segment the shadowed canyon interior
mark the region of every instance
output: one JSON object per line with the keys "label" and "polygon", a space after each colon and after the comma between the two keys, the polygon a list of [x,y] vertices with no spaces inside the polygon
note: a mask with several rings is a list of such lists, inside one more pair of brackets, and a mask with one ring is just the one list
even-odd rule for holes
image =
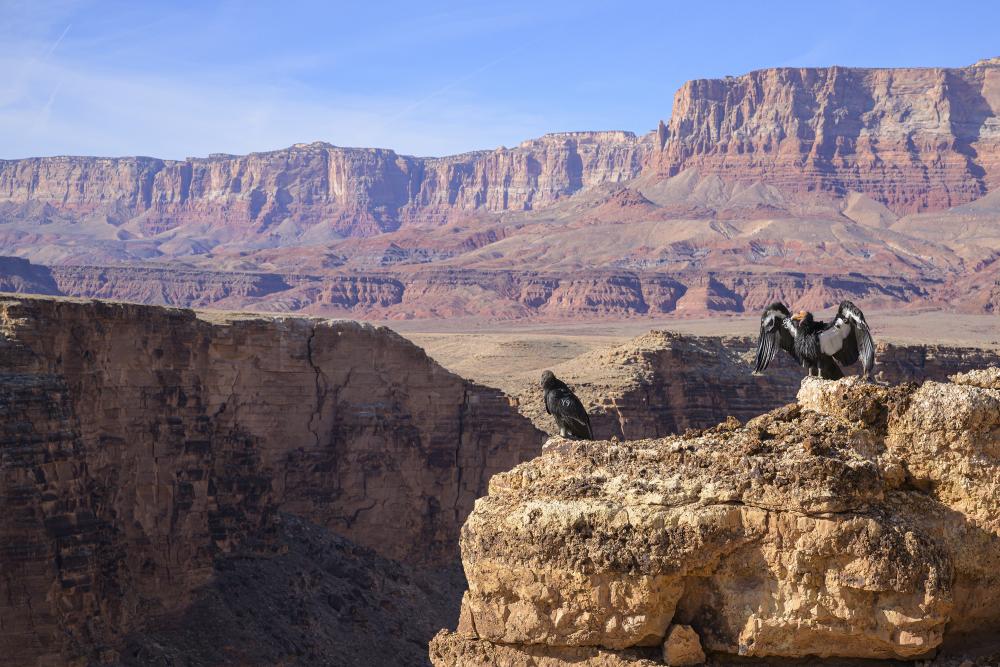
{"label": "shadowed canyon interior", "polygon": [[[543,435],[497,390],[475,385],[441,368],[414,345],[388,330],[349,322],[319,322],[296,319],[207,321],[191,312],[136,305],[30,299],[0,301],[0,352],[4,515],[0,522],[3,546],[2,645],[6,659],[22,664],[60,664],[71,657],[100,658],[101,651],[119,650],[123,636],[197,604],[204,586],[230,571],[225,558],[289,558],[312,545],[348,572],[366,570],[371,549],[374,573],[425,598],[450,579],[420,587],[400,567],[438,572],[455,564],[458,530],[491,476],[539,453]],[[344,600],[344,614],[403,615],[404,605],[390,612],[370,600]],[[426,659],[426,635],[406,648],[421,665]],[[450,605],[446,590],[437,593],[440,608]],[[333,533],[358,546],[331,543]],[[281,512],[309,526],[280,521]],[[364,634],[352,638],[355,648],[363,646]],[[279,543],[289,530],[291,546]]]}

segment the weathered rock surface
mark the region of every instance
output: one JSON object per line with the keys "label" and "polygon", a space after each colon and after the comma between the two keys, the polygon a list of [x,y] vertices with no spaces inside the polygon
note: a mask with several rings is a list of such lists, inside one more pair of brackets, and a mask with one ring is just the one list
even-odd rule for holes
{"label": "weathered rock surface", "polygon": [[595,647],[557,647],[542,645],[507,645],[460,638],[457,634],[442,631],[435,636],[430,645],[430,656],[433,664],[461,667],[481,667],[492,666],[515,667],[564,667],[568,665],[577,665],[581,667],[653,667],[660,663],[644,657],[639,652],[625,651],[611,651]]}
{"label": "weathered rock surface", "polygon": [[49,295],[59,295],[60,291],[48,267],[33,264],[27,260],[14,257],[0,256],[0,292],[27,293]]}
{"label": "weathered rock surface", "polygon": [[993,59],[966,68],[878,69],[832,67],[767,69],[718,80],[697,80],[686,83],[675,95],[672,116],[662,135],[662,149],[653,159],[654,168],[669,176],[691,167],[703,175],[718,174],[729,180],[775,184],[792,191],[828,190],[844,196],[852,191],[867,194],[897,212],[947,208],[977,199],[1000,185],[1000,63]]}
{"label": "weathered rock surface", "polygon": [[572,275],[521,270],[479,270],[428,268],[334,271],[318,273],[265,273],[254,271],[223,271],[163,266],[31,265],[34,270],[51,276],[43,290],[0,269],[0,280],[17,293],[48,293],[85,298],[113,299],[158,305],[264,312],[291,312],[369,319],[430,319],[450,317],[481,317],[495,319],[589,319],[675,315],[698,316],[726,313],[758,312],[777,298],[815,310],[825,309],[847,299],[862,301],[870,307],[893,307],[926,300],[933,283],[890,276],[832,278],[820,275],[720,272],[707,276],[695,271],[673,273],[584,269]]}
{"label": "weathered rock surface", "polygon": [[741,424],[735,421],[684,436],[622,443],[549,440],[541,456],[493,478],[463,528],[461,546],[468,582],[459,634],[438,635],[430,654],[436,666],[467,664],[462,656],[496,650],[559,652],[571,646],[616,651],[661,645],[671,624],[691,625],[713,656],[914,659],[939,649],[969,651],[993,641],[1000,630],[1000,502],[1000,465],[996,446],[1000,425],[1000,371],[994,369],[957,376],[954,382],[883,386],[851,378],[835,382],[805,379],[796,403]]}
{"label": "weathered rock surface", "polygon": [[663,648],[663,662],[672,667],[689,667],[693,665],[699,665],[705,662],[706,657],[701,645],[700,638],[690,625],[673,625],[668,629]]}
{"label": "weathered rock surface", "polygon": [[453,559],[460,525],[491,476],[538,452],[542,437],[499,391],[475,385],[442,369],[415,346],[386,329],[352,323],[281,318],[208,321],[189,311],[113,303],[8,298],[0,302],[0,487],[6,510],[0,518],[0,647],[11,664],[62,664],[72,659],[98,659],[149,621],[185,611],[216,575],[216,561],[272,530],[275,512],[282,511],[392,558],[415,564],[445,564]]}

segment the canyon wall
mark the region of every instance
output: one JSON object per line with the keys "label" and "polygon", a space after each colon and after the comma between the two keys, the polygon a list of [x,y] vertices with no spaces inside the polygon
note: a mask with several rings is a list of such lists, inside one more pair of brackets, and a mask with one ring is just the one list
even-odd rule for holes
{"label": "canyon wall", "polygon": [[688,81],[676,94],[669,124],[659,131],[661,150],[652,158],[651,169],[667,177],[688,168],[734,180],[774,184],[790,192],[806,193],[818,189],[844,195],[851,191],[864,193],[899,213],[950,207],[971,201],[1000,186],[1000,59],[991,59],[963,68],[882,69],[848,68],[780,68],[755,71],[742,76]]}
{"label": "canyon wall", "polygon": [[[1000,427],[1000,372],[995,368],[922,385],[876,386],[851,377],[840,381],[805,380],[795,403],[740,424],[732,419],[713,428],[673,437],[620,443],[549,439],[540,457],[494,477],[463,529],[460,547],[469,584],[456,632],[441,632],[430,645],[431,660],[438,667],[477,666],[487,660],[511,666],[699,664],[709,652],[713,664],[743,664],[738,659],[803,659],[818,665],[826,658],[915,660],[939,656],[940,664],[960,664],[963,654],[994,663],[997,657],[1000,533],[997,432]],[[686,647],[685,662],[672,660]]]}
{"label": "canyon wall", "polygon": [[[871,307],[891,307],[933,300],[939,282],[894,276],[827,275],[796,272],[711,271],[654,272],[618,271],[596,268],[567,275],[554,272],[417,267],[412,269],[332,272],[321,274],[227,272],[152,265],[136,266],[31,266],[48,274],[55,293],[66,296],[123,300],[157,305],[265,312],[293,312],[364,319],[421,319],[447,317],[530,318],[559,319],[677,315],[700,316],[722,313],[760,312],[776,299],[818,312],[850,298]],[[0,282],[15,292],[33,293],[36,284],[20,282],[15,273],[6,274],[0,261]]]}
{"label": "canyon wall", "polygon": [[443,564],[453,559],[459,529],[490,476],[538,453],[542,436],[499,391],[475,385],[442,369],[418,348],[388,330],[354,323],[281,318],[205,321],[190,311],[111,303],[9,298],[0,302],[0,439],[0,491],[7,509],[0,523],[4,577],[0,585],[0,642],[6,658],[16,664],[63,664],[71,658],[101,659],[113,654],[123,637],[151,620],[186,609],[212,577],[217,559],[273,532],[278,511],[347,538],[386,557],[417,565]]}
{"label": "canyon wall", "polygon": [[229,242],[261,236],[290,238],[318,225],[317,236],[370,236],[394,230],[409,222],[443,222],[462,212],[524,211],[545,207],[576,192],[645,175],[666,178],[687,169],[733,181],[770,183],[793,195],[825,190],[841,195],[859,191],[899,212],[947,208],[982,196],[1000,184],[1000,58],[961,68],[774,68],[732,77],[688,81],[676,94],[670,121],[644,137],[618,131],[552,133],[508,148],[437,158],[408,157],[387,149],[337,147],[320,142],[242,156],[219,154],[179,161],[145,157],[50,157],[0,161],[0,220],[87,220],[96,216],[129,237],[152,236],[178,227],[215,227],[212,237]]}
{"label": "canyon wall", "polygon": [[52,295],[62,294],[49,268],[45,266],[34,264],[25,259],[4,256],[0,256],[0,292]]}
{"label": "canyon wall", "polygon": [[[997,280],[996,193],[1000,185],[1000,58],[961,68],[775,68],[722,79],[689,81],[678,91],[670,121],[644,136],[618,131],[553,133],[515,147],[430,158],[399,155],[391,150],[299,144],[278,151],[188,159],[52,157],[0,161],[0,252],[51,267],[59,293],[171,305],[335,315],[366,319],[467,317],[584,319],[604,316],[754,312],[777,298],[816,310],[847,298],[883,308],[909,304],[993,313]],[[0,289],[52,291],[51,285],[0,276]]]}
{"label": "canyon wall", "polygon": [[291,235],[318,224],[338,235],[368,236],[394,230],[407,221],[435,221],[455,210],[526,210],[546,205],[588,186],[631,179],[639,173],[652,145],[626,132],[579,132],[547,135],[512,149],[501,148],[442,158],[421,158],[399,155],[388,149],[342,148],[320,142],[243,156],[220,155],[176,161],[142,157],[109,158],[55,157],[0,161],[0,218],[99,217],[129,233],[150,236],[181,226],[200,224],[221,227],[217,237],[229,240],[260,235]]}

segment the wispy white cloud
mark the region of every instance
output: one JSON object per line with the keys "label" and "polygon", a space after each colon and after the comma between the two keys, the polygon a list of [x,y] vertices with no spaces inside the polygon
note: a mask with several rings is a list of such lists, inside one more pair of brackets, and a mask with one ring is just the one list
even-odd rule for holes
{"label": "wispy white cloud", "polygon": [[[320,101],[311,100],[292,87],[264,85],[227,89],[168,78],[95,72],[63,62],[39,60],[29,64],[28,76],[0,102],[0,128],[4,128],[3,157],[73,153],[109,155],[139,153],[174,158],[205,153],[204,147],[211,146],[211,151],[240,153],[276,148],[303,141],[324,140],[337,144],[391,147],[406,153],[427,154],[458,152],[481,146],[483,124],[488,124],[494,133],[517,138],[529,136],[543,124],[540,118],[482,108],[456,99],[440,100],[440,104],[417,106],[400,98],[350,95],[331,96]],[[19,63],[0,56],[0,69],[15,67]]]}
{"label": "wispy white cloud", "polygon": [[[15,18],[0,30],[6,43],[0,58],[0,70],[10,74],[0,78],[0,159],[55,154],[127,155],[142,154],[173,158],[216,152],[242,153],[277,148],[304,141],[323,140],[340,145],[380,146],[420,155],[444,154],[484,148],[484,135],[508,144],[545,130],[542,117],[480,104],[463,96],[462,86],[509,57],[509,50],[421,97],[390,91],[367,92],[328,90],[302,82],[298,73],[330,67],[339,50],[275,52],[257,62],[207,62],[198,67],[156,67],[155,56],[121,45],[175,24],[183,14],[146,21],[139,15],[105,25],[98,31],[77,30],[67,17],[80,7],[70,2],[46,11],[36,11],[26,3],[3,2]],[[441,13],[422,17],[423,35],[482,30],[489,24],[484,18]],[[405,35],[405,23],[386,27]]]}

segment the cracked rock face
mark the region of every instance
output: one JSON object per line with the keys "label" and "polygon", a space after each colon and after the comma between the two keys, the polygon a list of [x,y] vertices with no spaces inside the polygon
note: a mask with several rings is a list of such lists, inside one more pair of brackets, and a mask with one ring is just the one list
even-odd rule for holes
{"label": "cracked rock face", "polygon": [[805,379],[796,403],[741,424],[735,420],[686,436],[621,443],[549,440],[541,456],[493,478],[461,532],[463,561],[469,582],[458,635],[439,635],[431,658],[439,665],[469,664],[440,647],[508,645],[557,652],[568,647],[598,647],[612,652],[662,646],[670,624],[691,625],[707,652],[758,657],[914,658],[948,646],[971,647],[1000,630],[1000,503],[996,502],[1000,481],[1000,374],[995,370],[956,376],[955,382],[887,387],[850,378],[835,382]]}
{"label": "cracked rock face", "polygon": [[209,321],[191,311],[125,304],[38,299],[0,300],[0,495],[4,500],[0,531],[0,653],[13,664],[64,664],[73,657],[95,656],[151,617],[187,610],[198,591],[213,578],[213,561],[240,549],[250,536],[267,538],[279,510],[408,564],[435,565],[455,558],[459,527],[491,476],[539,452],[542,437],[499,391],[478,386],[444,370],[409,342],[386,329],[353,323],[286,318]]}

